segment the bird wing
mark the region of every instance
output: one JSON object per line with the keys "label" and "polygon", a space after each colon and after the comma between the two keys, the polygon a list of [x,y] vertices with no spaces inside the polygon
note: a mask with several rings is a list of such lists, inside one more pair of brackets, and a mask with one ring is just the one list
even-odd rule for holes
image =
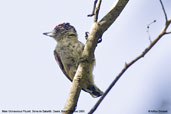
{"label": "bird wing", "polygon": [[62,71],[71,82],[72,82],[71,78],[69,77],[65,70],[62,62],[59,55],[56,51],[55,49],[54,51],[54,55],[57,62]]}

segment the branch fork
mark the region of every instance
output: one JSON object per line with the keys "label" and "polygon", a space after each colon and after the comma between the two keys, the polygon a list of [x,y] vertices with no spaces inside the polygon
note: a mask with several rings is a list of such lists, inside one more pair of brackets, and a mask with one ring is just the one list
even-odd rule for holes
{"label": "branch fork", "polygon": [[[92,59],[93,58],[93,54],[97,45],[99,37],[103,35],[104,32],[108,29],[121,13],[127,4],[129,0],[117,0],[112,9],[98,22],[98,14],[100,9],[101,1],[102,0],[95,0],[97,6],[95,5],[94,17],[94,21],[93,26],[87,38],[87,41],[82,54],[82,57],[87,59],[88,61]],[[169,21],[163,4],[161,0],[160,1],[165,17],[166,23],[161,33],[157,36],[155,40],[151,42],[151,44],[138,56],[135,59],[128,63],[125,63],[125,66],[112,82],[107,89],[102,97],[101,97],[90,111],[88,114],[92,114],[98,107],[102,101],[116,83],[121,77],[128,69],[128,68],[141,58],[145,56],[160,39],[166,34],[170,34],[171,32],[171,31],[167,32],[167,30],[169,26],[171,23],[171,18]],[[84,77],[84,73],[85,73],[87,68],[89,67],[89,63],[85,61],[81,61],[79,65],[76,73],[74,77],[72,85],[69,96],[65,105],[64,110],[70,110],[74,111],[76,108],[78,99],[80,94],[81,88],[81,81]],[[62,114],[70,114],[72,113],[64,113]]]}

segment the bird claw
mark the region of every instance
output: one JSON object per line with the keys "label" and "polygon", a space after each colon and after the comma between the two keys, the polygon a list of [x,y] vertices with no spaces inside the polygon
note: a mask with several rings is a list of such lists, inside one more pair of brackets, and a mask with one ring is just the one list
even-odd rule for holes
{"label": "bird claw", "polygon": [[85,32],[85,36],[86,40],[87,40],[89,33],[90,32]]}
{"label": "bird claw", "polygon": [[[90,32],[85,32],[85,36],[86,40],[87,40],[89,33]],[[99,38],[97,42],[97,43],[101,43],[102,42],[102,38]]]}
{"label": "bird claw", "polygon": [[99,38],[97,43],[101,43],[102,42],[102,38]]}

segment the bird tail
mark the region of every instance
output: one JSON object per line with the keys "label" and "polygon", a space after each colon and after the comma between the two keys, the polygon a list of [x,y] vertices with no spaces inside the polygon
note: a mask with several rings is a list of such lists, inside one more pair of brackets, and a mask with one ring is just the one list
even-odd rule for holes
{"label": "bird tail", "polygon": [[90,93],[91,96],[95,98],[99,97],[103,95],[103,92],[95,85],[90,85],[86,88],[88,89],[83,89],[87,92]]}

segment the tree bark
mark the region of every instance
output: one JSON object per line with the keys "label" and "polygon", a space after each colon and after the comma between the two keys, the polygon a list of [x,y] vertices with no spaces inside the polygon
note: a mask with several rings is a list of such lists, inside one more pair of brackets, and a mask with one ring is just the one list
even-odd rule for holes
{"label": "tree bark", "polygon": [[110,11],[98,22],[94,22],[87,39],[87,41],[82,54],[83,61],[81,61],[79,65],[73,81],[71,89],[66,103],[64,107],[63,114],[72,114],[74,110],[75,111],[77,104],[79,96],[81,89],[81,83],[84,78],[84,74],[86,73],[88,68],[89,68],[89,62],[91,62],[92,61],[94,57],[93,57],[95,49],[97,45],[98,39],[102,37],[103,34],[111,25],[117,18],[125,7],[129,0],[117,0]]}

